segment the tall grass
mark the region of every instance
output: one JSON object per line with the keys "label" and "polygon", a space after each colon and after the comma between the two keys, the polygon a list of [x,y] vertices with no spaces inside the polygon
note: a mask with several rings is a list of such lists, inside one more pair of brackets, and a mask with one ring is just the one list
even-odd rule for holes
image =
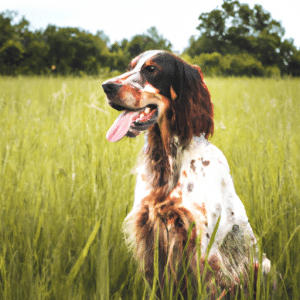
{"label": "tall grass", "polygon": [[[0,78],[0,254],[0,299],[143,299],[148,292],[146,286],[125,246],[121,229],[124,218],[131,209],[135,182],[134,176],[131,172],[144,138],[124,139],[116,143],[108,143],[105,138],[106,132],[118,114],[107,106],[101,86],[102,79],[86,78],[5,78]],[[258,237],[262,249],[272,261],[274,276],[278,280],[264,286],[260,292],[260,299],[300,299],[300,198],[299,194],[300,102],[300,81],[296,79],[279,80],[271,79],[221,79],[206,79],[215,107],[216,130],[212,142],[223,151],[228,160],[237,192],[245,205],[252,226]],[[272,284],[277,287],[275,295],[270,288]]]}

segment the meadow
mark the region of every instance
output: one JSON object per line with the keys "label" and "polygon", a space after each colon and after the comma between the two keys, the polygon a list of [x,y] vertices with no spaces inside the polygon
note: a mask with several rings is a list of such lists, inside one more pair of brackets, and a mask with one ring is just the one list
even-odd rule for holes
{"label": "meadow", "polygon": [[[84,78],[0,77],[0,299],[10,300],[27,299],[99,299],[103,300],[146,299],[149,291],[125,245],[122,230],[122,222],[132,206],[135,181],[132,171],[138,154],[143,144],[143,136],[133,139],[126,138],[116,143],[109,143],[105,138],[106,133],[118,114],[107,105],[101,85],[104,78]],[[211,141],[222,150],[228,160],[237,193],[245,205],[249,219],[258,238],[260,248],[273,263],[270,277],[259,290],[257,299],[300,299],[300,133],[300,79],[207,78],[206,82],[215,106],[215,133]]]}

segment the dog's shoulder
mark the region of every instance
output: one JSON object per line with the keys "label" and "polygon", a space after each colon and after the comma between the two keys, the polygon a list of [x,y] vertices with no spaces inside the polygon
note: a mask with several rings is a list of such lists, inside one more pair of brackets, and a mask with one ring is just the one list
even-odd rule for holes
{"label": "dog's shoulder", "polygon": [[184,205],[189,206],[193,203],[205,208],[208,224],[207,232],[211,235],[219,217],[221,217],[218,233],[216,237],[216,241],[222,241],[231,230],[238,227],[243,232],[247,232],[254,241],[255,239],[250,226],[244,205],[236,193],[230,171],[228,163],[222,151],[208,141],[203,137],[196,137],[191,144],[184,156],[179,181],[182,192]]}
{"label": "dog's shoulder", "polygon": [[194,137],[190,145],[187,150],[183,153],[182,162],[181,172],[181,176],[188,178],[191,177],[197,177],[198,179],[206,177],[206,173],[215,173],[213,177],[219,177],[216,175],[223,173],[230,173],[230,169],[226,158],[220,149],[219,149],[202,136],[198,137]]}

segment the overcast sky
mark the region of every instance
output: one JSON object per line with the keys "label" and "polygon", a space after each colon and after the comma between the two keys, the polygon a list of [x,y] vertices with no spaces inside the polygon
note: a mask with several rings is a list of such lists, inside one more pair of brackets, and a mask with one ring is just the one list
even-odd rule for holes
{"label": "overcast sky", "polygon": [[[159,32],[172,43],[174,51],[181,51],[188,46],[189,37],[193,35],[198,35],[196,28],[199,23],[198,18],[201,13],[208,12],[217,7],[221,7],[223,0],[153,0],[149,1],[135,0],[55,0],[48,1],[31,0],[11,0],[0,3],[0,12],[7,10],[16,10],[20,16],[24,16],[31,24],[31,30],[38,29],[45,29],[49,23],[61,27],[79,27],[88,31],[94,34],[99,30],[103,30],[105,34],[109,36],[111,42],[120,41],[124,38],[129,39],[136,34],[145,33],[147,29],[155,25]],[[248,3],[252,9],[254,4],[258,4],[262,5],[264,9],[271,13],[272,18],[280,22],[286,31],[285,38],[293,38],[296,46],[300,49],[300,20],[299,16],[300,0],[240,0],[240,3]]]}

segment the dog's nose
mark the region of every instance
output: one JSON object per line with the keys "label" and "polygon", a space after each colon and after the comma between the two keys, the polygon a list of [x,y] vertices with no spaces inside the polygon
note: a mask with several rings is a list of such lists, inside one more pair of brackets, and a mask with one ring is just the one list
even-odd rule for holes
{"label": "dog's nose", "polygon": [[103,89],[106,94],[111,94],[115,93],[120,89],[122,85],[121,84],[117,84],[108,82],[109,83],[103,83],[102,85]]}

